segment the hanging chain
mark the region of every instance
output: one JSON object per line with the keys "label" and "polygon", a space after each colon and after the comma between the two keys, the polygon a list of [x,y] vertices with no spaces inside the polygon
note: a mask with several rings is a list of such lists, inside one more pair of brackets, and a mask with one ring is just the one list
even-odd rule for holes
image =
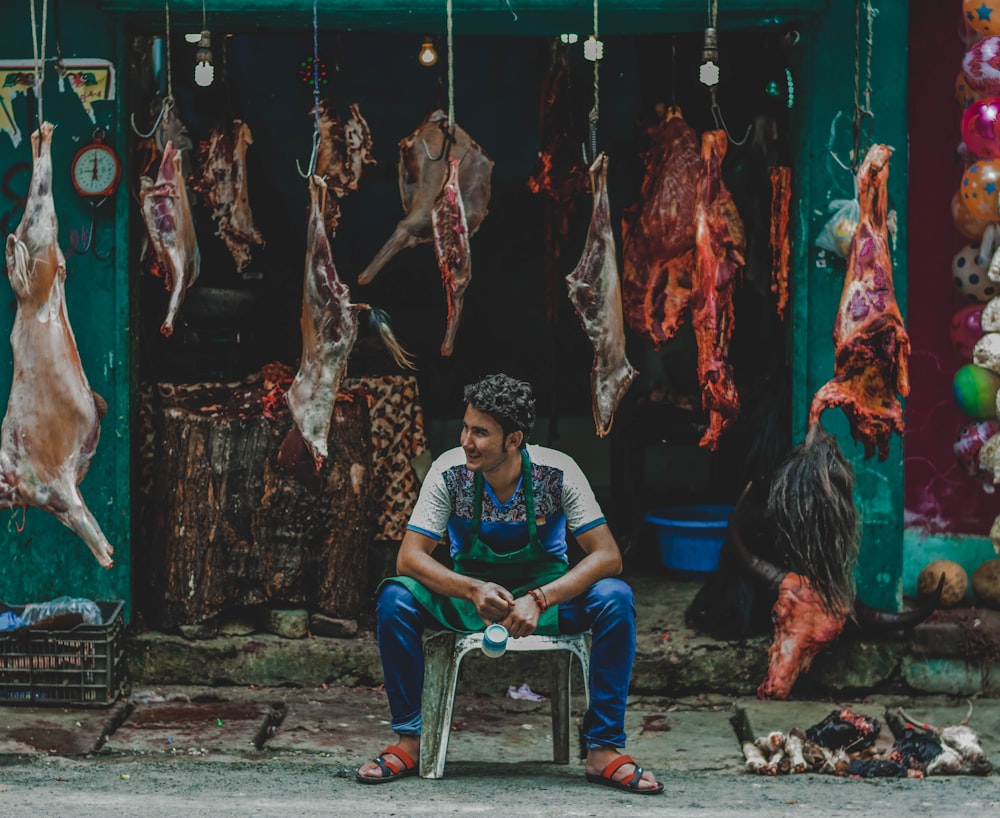
{"label": "hanging chain", "polygon": [[599,117],[599,64],[603,55],[599,37],[598,19],[599,15],[599,0],[594,0],[593,9],[593,38],[594,45],[593,62],[594,66],[593,93],[593,107],[588,115],[589,125],[590,149],[589,161],[592,163],[597,158],[597,136]]}
{"label": "hanging chain", "polygon": [[32,36],[34,80],[33,85],[34,93],[37,104],[37,117],[39,125],[44,122],[42,98],[42,85],[44,68],[46,44],[47,18],[48,0],[42,0],[41,50],[39,47],[35,5],[35,0],[29,0],[32,31]]}
{"label": "hanging chain", "polygon": [[166,55],[167,91],[167,95],[166,99],[172,102],[173,98],[172,93],[171,47],[170,42],[170,21],[169,0],[165,0],[165,33]]}
{"label": "hanging chain", "polygon": [[453,0],[447,0],[446,6],[447,22],[448,95],[448,121],[449,131],[453,130],[456,120],[455,116],[454,93],[454,73],[453,68],[454,60],[453,37]]}

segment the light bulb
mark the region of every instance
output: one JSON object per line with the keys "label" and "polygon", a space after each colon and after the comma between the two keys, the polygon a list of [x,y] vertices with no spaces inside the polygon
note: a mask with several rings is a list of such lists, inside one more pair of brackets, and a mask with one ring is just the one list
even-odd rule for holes
{"label": "light bulb", "polygon": [[201,36],[200,32],[192,32],[184,35],[185,41],[191,44],[197,44],[200,40]]}
{"label": "light bulb", "polygon": [[560,35],[560,39],[563,44],[575,44],[578,40],[578,35],[574,33],[565,33]]}
{"label": "light bulb", "polygon": [[421,65],[429,67],[435,65],[438,59],[438,55],[430,38],[426,38],[422,44],[418,57],[418,59]]}
{"label": "light bulb", "polygon": [[194,77],[196,85],[203,87],[207,87],[211,85],[214,79],[214,67],[210,62],[204,61],[196,64],[195,68]]}

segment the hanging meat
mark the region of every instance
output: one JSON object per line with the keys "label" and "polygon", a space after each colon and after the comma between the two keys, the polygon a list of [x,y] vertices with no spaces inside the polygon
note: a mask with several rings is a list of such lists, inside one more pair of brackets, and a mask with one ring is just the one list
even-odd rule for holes
{"label": "hanging meat", "polygon": [[339,199],[358,189],[364,165],[376,163],[373,151],[373,142],[367,122],[362,116],[356,102],[349,106],[350,116],[344,123],[325,100],[319,100],[319,138],[315,174],[323,179],[335,197],[327,196],[324,217],[327,230],[332,236],[338,226],[340,211]]}
{"label": "hanging meat", "polygon": [[593,211],[583,254],[577,266],[566,278],[570,299],[594,348],[595,353],[591,376],[592,408],[598,436],[603,437],[610,432],[615,410],[637,373],[626,358],[623,315],[615,245],[611,227],[607,182],[608,159],[602,152],[590,168],[591,187],[593,191]]}
{"label": "hanging meat", "polygon": [[[301,439],[311,455],[317,474],[328,455],[328,441],[336,396],[358,333],[358,311],[372,309],[368,304],[351,304],[349,289],[337,276],[323,219],[327,189],[322,177],[314,176],[310,179],[310,213],[308,225],[302,312],[301,316],[302,352],[299,369],[285,395],[295,426],[282,446],[283,454],[293,450]],[[383,314],[372,310],[372,316],[389,351],[400,366],[412,368],[412,364],[389,330]]]}
{"label": "hanging meat", "polygon": [[789,236],[791,189],[791,168],[786,166],[770,166],[769,171],[772,191],[771,202],[770,233],[770,244],[772,264],[771,289],[777,300],[776,310],[779,318],[784,319],[789,295],[789,272],[790,240]]}
{"label": "hanging meat", "polygon": [[732,198],[722,180],[721,166],[729,144],[724,130],[705,131],[702,138],[702,167],[695,211],[696,257],[690,302],[692,319],[698,350],[698,376],[702,391],[702,406],[710,415],[709,427],[698,444],[712,451],[717,448],[722,433],[739,413],[739,398],[733,379],[732,368],[727,358],[734,322],[733,295],[737,274],[743,265],[746,242],[743,225]]}
{"label": "hanging meat", "polygon": [[235,119],[231,132],[218,127],[213,127],[208,140],[202,142],[199,152],[199,175],[192,183],[192,188],[202,195],[205,205],[212,209],[212,217],[217,226],[216,235],[224,240],[236,264],[237,271],[242,271],[250,264],[252,246],[264,246],[264,238],[254,225],[253,218],[249,203],[246,161],[247,148],[253,143],[251,130],[245,122]]}
{"label": "hanging meat", "polygon": [[389,260],[403,249],[435,240],[432,213],[445,186],[450,172],[448,157],[453,155],[458,161],[458,188],[470,239],[486,216],[490,197],[493,162],[477,143],[458,124],[449,130],[447,114],[437,109],[426,118],[416,130],[400,142],[399,180],[403,208],[406,215],[399,223],[392,235],[357,279],[360,284],[369,284]]}
{"label": "hanging meat", "polygon": [[623,213],[623,301],[625,318],[632,330],[658,348],[673,337],[684,320],[690,296],[695,259],[695,205],[701,165],[697,135],[674,107],[650,132],[650,146],[643,156],[646,171],[641,188],[638,202]]}
{"label": "hanging meat", "polygon": [[150,241],[155,251],[170,297],[167,314],[160,328],[161,333],[168,337],[172,336],[175,321],[186,291],[196,280],[200,271],[200,253],[197,244],[192,214],[182,171],[182,153],[169,142],[165,146],[156,183],[147,177],[141,179],[140,199]]}
{"label": "hanging meat", "polygon": [[99,441],[100,421],[108,409],[104,401],[91,390],[82,366],[67,312],[64,285],[66,273],[64,256],[58,245],[58,226],[52,191],[53,175],[51,156],[52,125],[46,121],[32,134],[33,170],[24,214],[18,227],[6,240],[6,270],[18,303],[11,335],[14,374],[6,413],[3,419],[0,452],[0,509],[33,506],[49,512],[82,538],[102,567],[111,567],[113,549],[77,489],[85,476]]}
{"label": "hanging meat", "polygon": [[851,243],[846,275],[833,333],[835,349],[834,376],[814,395],[808,423],[814,424],[828,406],[841,406],[848,418],[854,439],[863,443],[866,460],[877,451],[879,460],[887,460],[889,439],[893,432],[903,434],[902,408],[896,393],[904,397],[909,393],[908,366],[910,343],[894,293],[887,230],[887,186],[891,148],[874,143],[856,175],[860,209],[859,225]]}
{"label": "hanging meat", "polygon": [[469,231],[459,184],[459,173],[460,159],[450,155],[448,176],[432,210],[432,227],[434,248],[446,294],[448,310],[446,330],[440,351],[441,356],[451,356],[461,316],[465,291],[471,281],[471,252],[469,240]]}

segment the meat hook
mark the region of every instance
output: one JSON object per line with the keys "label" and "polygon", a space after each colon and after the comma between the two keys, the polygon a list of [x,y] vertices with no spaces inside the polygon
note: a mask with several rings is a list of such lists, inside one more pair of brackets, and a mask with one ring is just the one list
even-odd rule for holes
{"label": "meat hook", "polygon": [[452,128],[443,124],[439,124],[444,135],[444,139],[441,151],[439,155],[435,157],[429,151],[426,140],[422,139],[422,141],[425,153],[430,161],[439,161],[444,158],[451,144],[455,142],[455,136]]}
{"label": "meat hook", "polygon": [[312,149],[309,161],[307,172],[303,172],[300,163],[296,159],[296,165],[300,176],[307,179],[314,175],[320,142],[320,133],[318,129],[313,132],[312,145]]}
{"label": "meat hook", "polygon": [[131,127],[134,133],[141,138],[145,139],[153,136],[163,119],[168,108],[173,106],[174,102],[172,97],[169,95],[163,98],[160,111],[152,127],[148,133],[141,132],[136,125],[134,111],[130,116]]}

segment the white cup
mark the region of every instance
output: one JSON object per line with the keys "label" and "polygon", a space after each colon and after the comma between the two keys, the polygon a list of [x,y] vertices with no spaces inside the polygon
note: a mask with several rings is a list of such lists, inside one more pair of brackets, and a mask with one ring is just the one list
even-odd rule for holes
{"label": "white cup", "polygon": [[502,625],[497,623],[493,623],[486,628],[483,634],[482,649],[483,653],[492,658],[496,658],[504,654],[507,645],[508,635],[507,629]]}

